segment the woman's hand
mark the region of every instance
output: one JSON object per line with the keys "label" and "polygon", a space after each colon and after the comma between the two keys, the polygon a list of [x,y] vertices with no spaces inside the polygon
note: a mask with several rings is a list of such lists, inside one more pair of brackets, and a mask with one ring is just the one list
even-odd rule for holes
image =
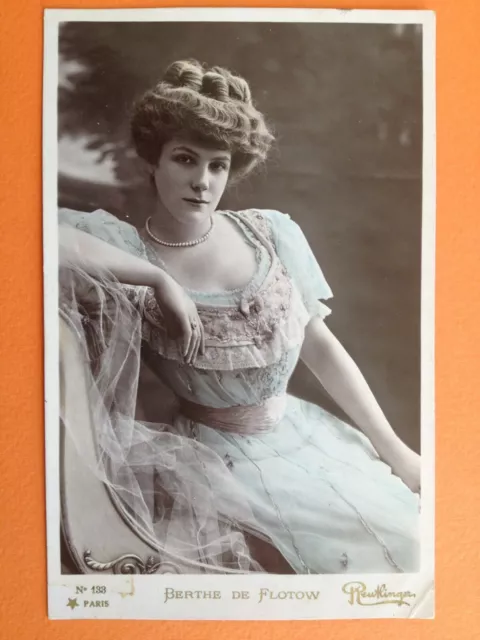
{"label": "woman's hand", "polygon": [[152,287],[163,315],[167,331],[170,337],[181,340],[182,351],[186,362],[193,363],[199,351],[204,353],[204,331],[194,303],[179,284],[170,276],[147,260],[136,256],[80,230],[64,225],[59,225],[59,255],[61,267],[73,265],[81,268],[94,277],[99,273],[109,273],[122,284]]}
{"label": "woman's hand", "polygon": [[204,354],[205,345],[204,329],[195,305],[183,288],[172,278],[163,272],[153,286],[156,298],[162,312],[168,335],[174,339],[180,340],[185,362],[189,364],[194,362],[198,353]]}
{"label": "woman's hand", "polygon": [[385,461],[391,466],[393,473],[397,476],[415,493],[420,493],[421,485],[421,459],[419,455],[410,449],[402,442],[399,439],[393,450],[385,457]]}
{"label": "woman's hand", "polygon": [[319,316],[313,318],[307,326],[301,356],[303,360],[320,381],[327,392],[369,439],[381,459],[391,467],[393,472],[414,492],[420,492],[420,457],[406,446],[396,435],[355,362]]}

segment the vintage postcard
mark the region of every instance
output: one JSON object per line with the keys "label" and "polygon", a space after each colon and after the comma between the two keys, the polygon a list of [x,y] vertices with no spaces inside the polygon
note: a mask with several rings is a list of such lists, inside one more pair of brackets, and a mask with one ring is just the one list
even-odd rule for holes
{"label": "vintage postcard", "polygon": [[44,135],[44,214],[46,429],[49,617],[56,619],[279,619],[430,618],[434,616],[434,421],[435,21],[433,12],[189,8],[144,10],[47,10],[45,16]]}

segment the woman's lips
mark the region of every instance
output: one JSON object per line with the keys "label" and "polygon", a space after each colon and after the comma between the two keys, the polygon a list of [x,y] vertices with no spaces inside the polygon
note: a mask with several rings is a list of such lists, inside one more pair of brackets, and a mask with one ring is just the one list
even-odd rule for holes
{"label": "woman's lips", "polygon": [[203,200],[197,199],[195,199],[183,198],[183,200],[192,204],[198,204],[196,205],[204,204],[208,204],[208,202]]}

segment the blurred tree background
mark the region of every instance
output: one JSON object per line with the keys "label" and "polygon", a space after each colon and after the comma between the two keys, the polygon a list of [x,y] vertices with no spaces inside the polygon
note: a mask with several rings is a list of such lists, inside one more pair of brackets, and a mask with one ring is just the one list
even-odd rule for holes
{"label": "blurred tree background", "polygon": [[[194,58],[209,64],[226,66],[249,80],[257,107],[266,113],[277,135],[277,144],[265,169],[224,194],[223,208],[274,208],[289,213],[302,227],[335,293],[329,325],[359,364],[391,422],[412,448],[420,449],[420,288],[422,167],[422,29],[414,25],[232,23],[78,22],[63,24],[60,32],[59,107],[59,205],[83,210],[106,209],[140,227],[147,216],[145,182],[129,140],[129,111],[134,98],[160,79],[166,66],[175,59]],[[300,366],[291,388],[310,399],[319,398],[316,382]]]}

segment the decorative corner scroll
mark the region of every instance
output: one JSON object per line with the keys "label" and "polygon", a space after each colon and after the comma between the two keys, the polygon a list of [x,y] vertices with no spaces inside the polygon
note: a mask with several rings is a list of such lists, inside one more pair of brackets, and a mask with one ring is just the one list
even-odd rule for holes
{"label": "decorative corner scroll", "polygon": [[140,557],[135,554],[125,554],[114,560],[107,562],[100,562],[92,557],[91,550],[86,550],[83,555],[84,560],[87,566],[94,571],[101,572],[111,571],[115,574],[131,575],[132,574],[152,574],[157,573],[161,574],[180,573],[179,569],[172,563],[162,562],[157,558],[150,556],[144,562]]}

